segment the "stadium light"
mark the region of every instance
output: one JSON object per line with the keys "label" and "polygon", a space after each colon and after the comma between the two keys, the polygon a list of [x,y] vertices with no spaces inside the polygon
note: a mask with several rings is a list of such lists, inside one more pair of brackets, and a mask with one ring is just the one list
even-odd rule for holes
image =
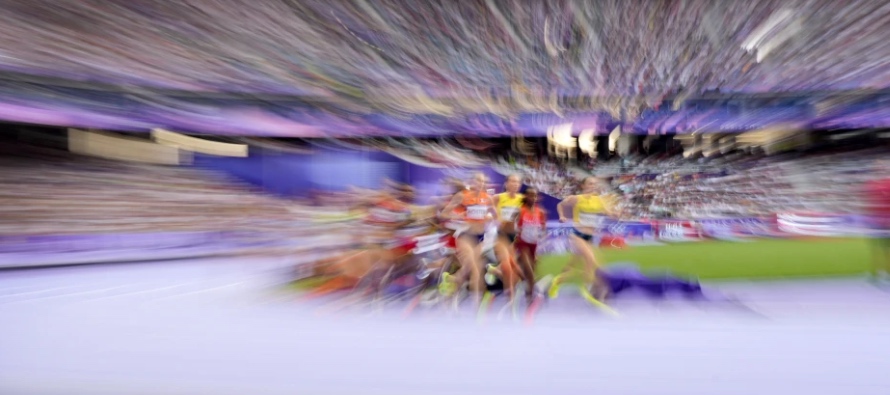
{"label": "stadium light", "polygon": [[578,138],[578,145],[582,152],[593,157],[595,150],[596,145],[595,140],[596,129],[583,129]]}

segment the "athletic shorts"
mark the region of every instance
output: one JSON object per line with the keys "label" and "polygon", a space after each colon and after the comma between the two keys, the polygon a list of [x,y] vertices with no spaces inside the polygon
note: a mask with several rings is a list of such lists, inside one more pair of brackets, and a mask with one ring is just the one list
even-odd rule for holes
{"label": "athletic shorts", "polygon": [[456,249],[457,248],[456,243],[457,238],[452,234],[452,235],[447,236],[445,242],[445,247],[452,249]]}
{"label": "athletic shorts", "polygon": [[478,234],[464,233],[459,236],[459,238],[469,238],[476,241],[476,243],[480,244],[484,241],[485,237],[485,234]]}
{"label": "athletic shorts", "polygon": [[521,255],[524,252],[528,252],[533,264],[537,260],[536,251],[538,245],[525,242],[520,239],[515,242],[514,246]]}
{"label": "athletic shorts", "polygon": [[572,230],[573,234],[592,244],[592,245],[596,247],[600,245],[602,240],[602,236],[596,236],[583,233],[574,228]]}

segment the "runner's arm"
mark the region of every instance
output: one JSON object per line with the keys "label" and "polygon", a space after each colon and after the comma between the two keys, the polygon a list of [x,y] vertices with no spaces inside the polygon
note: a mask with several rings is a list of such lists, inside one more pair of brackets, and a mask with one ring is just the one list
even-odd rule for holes
{"label": "runner's arm", "polygon": [[445,219],[449,219],[453,218],[452,212],[459,206],[463,198],[462,194],[455,194],[451,199],[447,205],[442,209],[440,216]]}
{"label": "runner's arm", "polygon": [[567,197],[557,204],[557,213],[561,222],[566,222],[567,220],[564,214],[566,204],[567,205],[572,205],[576,204],[577,200],[577,195],[574,195]]}
{"label": "runner's arm", "polygon": [[514,231],[518,234],[521,230],[523,220],[521,215],[519,215],[519,216],[514,223]]}
{"label": "runner's arm", "polygon": [[412,211],[415,213],[415,220],[427,220],[431,219],[435,217],[437,212],[435,205],[428,205],[426,206],[417,206],[415,210]]}
{"label": "runner's arm", "polygon": [[361,198],[356,202],[349,206],[349,210],[362,210],[369,209],[374,206],[376,202],[375,197],[364,197],[366,198]]}

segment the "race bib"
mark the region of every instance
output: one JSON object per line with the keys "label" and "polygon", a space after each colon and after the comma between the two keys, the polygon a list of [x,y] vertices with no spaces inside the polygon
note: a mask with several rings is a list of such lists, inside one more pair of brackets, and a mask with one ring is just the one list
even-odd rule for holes
{"label": "race bib", "polygon": [[543,228],[539,225],[524,225],[521,230],[520,236],[523,241],[530,244],[537,244],[539,241],[543,233]]}
{"label": "race bib", "polygon": [[482,205],[473,205],[467,207],[466,215],[468,219],[477,220],[484,220],[489,210],[488,206]]}
{"label": "race bib", "polygon": [[520,209],[517,207],[502,207],[500,211],[501,216],[502,220],[509,221],[513,221],[519,213]]}
{"label": "race bib", "polygon": [[598,214],[580,213],[579,215],[580,225],[587,227],[598,227],[602,225],[604,221],[605,217]]}

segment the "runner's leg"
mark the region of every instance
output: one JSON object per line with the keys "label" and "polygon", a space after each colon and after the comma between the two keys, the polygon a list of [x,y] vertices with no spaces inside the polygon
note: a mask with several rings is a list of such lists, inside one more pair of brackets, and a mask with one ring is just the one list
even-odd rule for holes
{"label": "runner's leg", "polygon": [[511,298],[514,296],[513,292],[518,281],[515,265],[514,257],[512,251],[512,244],[507,243],[506,239],[500,238],[495,246],[495,254],[498,261],[498,268],[501,273],[501,278],[508,293]]}
{"label": "runner's leg", "polygon": [[470,290],[477,293],[485,290],[481,262],[481,246],[475,235],[463,235],[457,239],[457,253],[461,268],[457,276],[456,275],[459,285],[468,278]]}
{"label": "runner's leg", "polygon": [[583,268],[584,270],[584,278],[585,284],[589,285],[592,284],[595,277],[595,271],[599,266],[593,252],[593,248],[590,242],[572,233],[569,237],[577,255],[580,257],[584,264]]}
{"label": "runner's leg", "polygon": [[530,300],[534,295],[534,291],[536,285],[534,267],[535,266],[532,248],[534,248],[533,246],[522,244],[519,249],[520,259],[520,266],[527,285],[526,295]]}

